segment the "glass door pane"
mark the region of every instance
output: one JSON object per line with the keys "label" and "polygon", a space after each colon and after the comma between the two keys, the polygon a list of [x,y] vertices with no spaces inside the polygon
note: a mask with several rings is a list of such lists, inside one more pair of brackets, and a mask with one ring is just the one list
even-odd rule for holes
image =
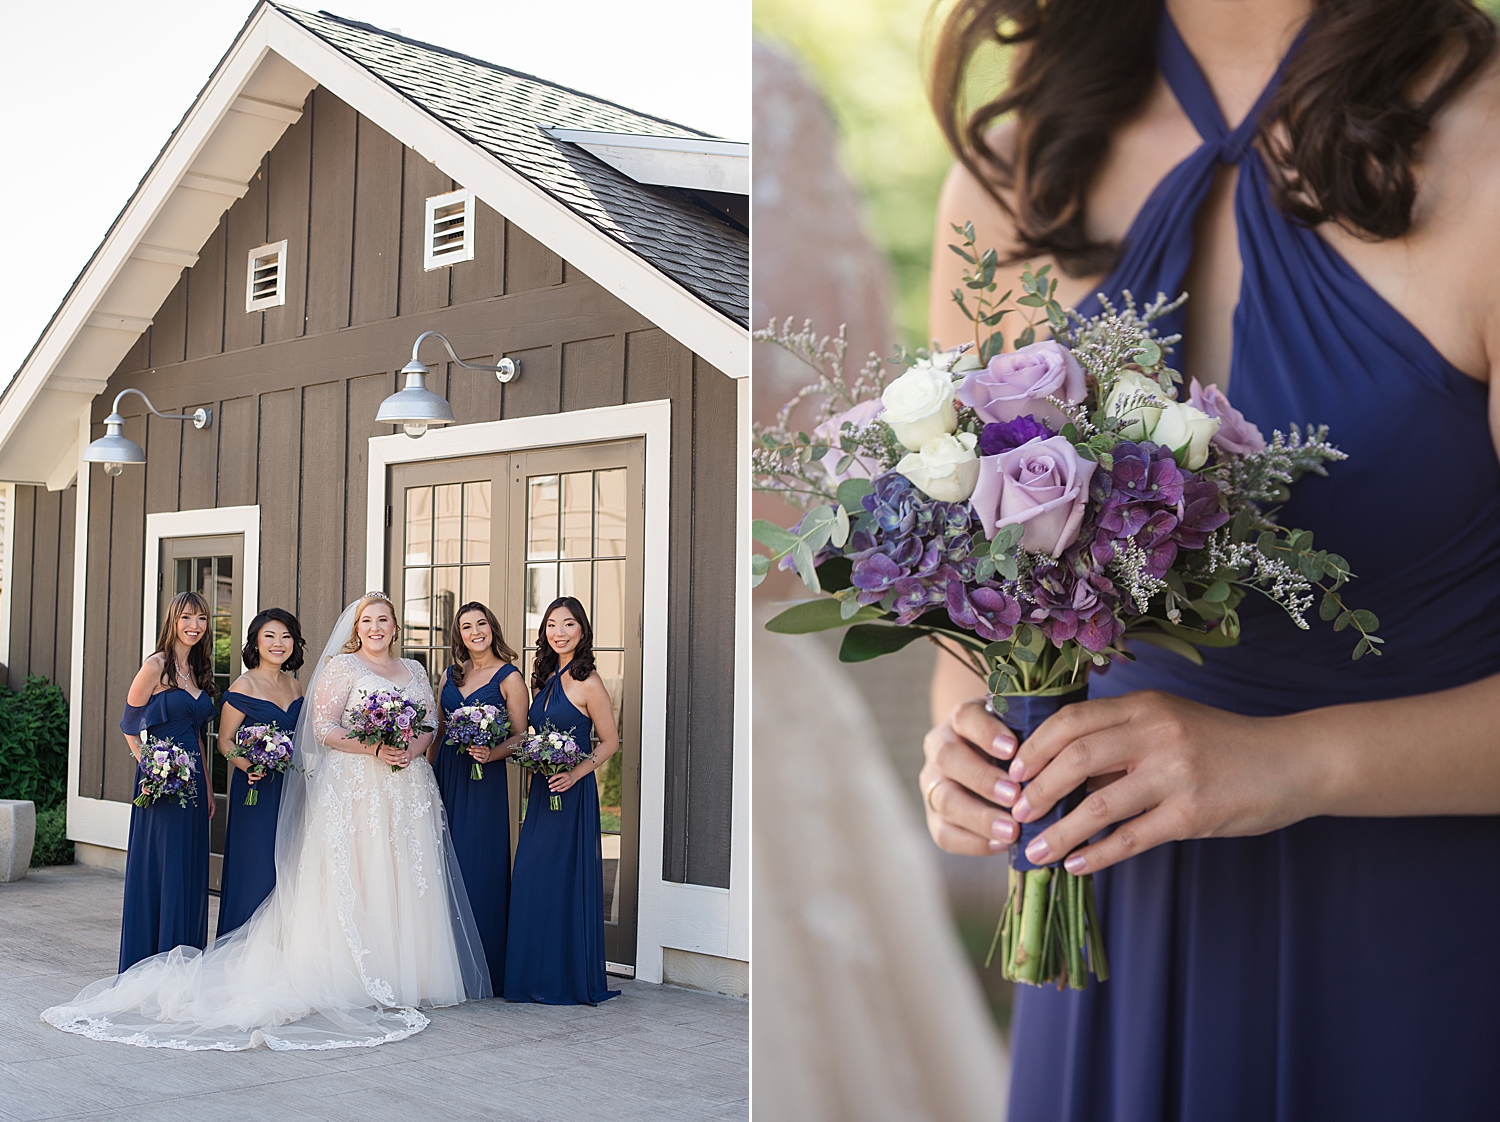
{"label": "glass door pane", "polygon": [[441,681],[451,657],[451,630],[458,607],[471,600],[489,604],[491,592],[489,568],[492,526],[491,510],[492,484],[490,478],[404,487],[403,541],[395,553],[402,561],[402,571],[398,577],[403,599],[402,656],[417,660],[427,669],[436,693],[441,687]]}

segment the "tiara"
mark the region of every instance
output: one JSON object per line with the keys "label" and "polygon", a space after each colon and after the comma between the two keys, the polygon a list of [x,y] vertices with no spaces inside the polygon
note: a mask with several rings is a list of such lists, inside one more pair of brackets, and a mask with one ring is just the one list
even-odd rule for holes
{"label": "tiara", "polygon": [[365,600],[372,599],[379,599],[393,606],[393,602],[387,594],[379,590],[372,590],[367,592],[360,598]]}

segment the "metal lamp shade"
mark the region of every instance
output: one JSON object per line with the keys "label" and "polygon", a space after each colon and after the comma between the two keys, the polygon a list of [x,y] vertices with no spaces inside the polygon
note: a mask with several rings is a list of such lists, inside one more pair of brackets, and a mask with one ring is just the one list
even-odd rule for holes
{"label": "metal lamp shade", "polygon": [[83,452],[82,459],[86,462],[99,462],[107,465],[144,464],[146,460],[145,452],[138,444],[123,435],[122,430],[124,418],[117,413],[112,413],[105,420],[106,434],[90,443]]}
{"label": "metal lamp shade", "polygon": [[376,422],[404,426],[408,434],[415,437],[425,432],[427,427],[450,424],[455,420],[451,407],[445,398],[427,389],[425,382],[427,368],[419,363],[409,363],[402,371],[406,376],[406,383],[403,389],[389,396],[381,403],[376,416]]}

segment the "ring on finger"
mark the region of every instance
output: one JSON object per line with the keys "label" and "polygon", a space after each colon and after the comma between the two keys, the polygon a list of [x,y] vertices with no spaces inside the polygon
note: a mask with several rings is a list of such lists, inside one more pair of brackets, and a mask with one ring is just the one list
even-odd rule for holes
{"label": "ring on finger", "polygon": [[946,777],[941,776],[926,786],[923,792],[924,801],[929,809],[936,814],[941,814],[932,802],[932,795],[937,786],[944,782]]}

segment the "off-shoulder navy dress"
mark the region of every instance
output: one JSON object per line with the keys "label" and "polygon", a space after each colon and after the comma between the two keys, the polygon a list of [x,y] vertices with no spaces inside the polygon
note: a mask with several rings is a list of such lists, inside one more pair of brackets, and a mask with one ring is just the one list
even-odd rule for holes
{"label": "off-shoulder navy dress", "polygon": [[[513,870],[504,991],[507,1000],[560,1004],[596,1004],[620,993],[606,988],[602,855],[597,783],[592,772],[561,794],[561,810],[550,810],[547,777],[533,774]],[[548,721],[588,748],[593,723],[568,700],[558,672],[542,687],[529,708],[530,726],[538,729]]]}
{"label": "off-shoulder navy dress", "polygon": [[[128,706],[120,729],[137,737],[144,731],[156,739],[169,739],[194,757],[197,800],[183,808],[175,797],[159,799],[144,807],[132,805],[125,878],[119,969],[121,973],[138,961],[181,945],[203,948],[207,942],[209,870],[209,787],[203,771],[201,731],[214,715],[214,701],[205,691],[195,696],[180,688],[156,692],[144,707]],[[138,792],[141,773],[138,765],[132,797]]]}
{"label": "off-shoulder navy dress", "polygon": [[[274,888],[276,878],[274,861],[275,837],[285,773],[274,772],[256,782],[257,802],[251,806],[244,803],[250,788],[246,772],[234,766],[231,770],[216,938],[227,934],[244,923]],[[225,693],[223,700],[244,714],[244,725],[275,725],[289,734],[293,733],[304,701],[297,697],[287,711],[272,702],[231,690]]]}
{"label": "off-shoulder navy dress", "polygon": [[[1101,873],[1098,885],[1112,978],[1081,993],[1021,987],[1015,1008],[1010,1116],[1016,1122],[1407,1122],[1414,1119],[1474,1120],[1500,1117],[1493,1063],[1500,1052],[1500,975],[1491,958],[1500,937],[1500,819],[1488,816],[1377,819],[1315,818],[1261,837],[1202,840],[1161,846]],[[1155,62],[1205,142],[1157,187],[1130,230],[1120,264],[1100,288],[1114,300],[1127,288],[1142,299],[1179,292],[1192,251],[1195,217],[1221,164],[1239,168],[1234,204],[1244,276],[1234,326],[1230,400],[1267,434],[1290,423],[1324,422],[1349,459],[1298,483],[1280,521],[1316,532],[1318,544],[1346,556],[1359,579],[1348,590],[1353,603],[1378,613],[1386,654],[1353,662],[1351,632],[1298,631],[1276,606],[1250,598],[1241,609],[1244,639],[1237,648],[1207,652],[1201,669],[1153,647],[1093,680],[1094,697],[1153,687],[1242,714],[1266,715],[1443,690],[1500,672],[1500,643],[1488,621],[1500,617],[1500,469],[1487,425],[1486,388],[1454,367],[1317,233],[1277,210],[1267,168],[1251,142],[1270,90],[1243,125],[1228,130],[1206,81],[1169,19],[1162,19]],[[1461,299],[1463,294],[1438,288],[1426,300]]]}
{"label": "off-shoulder navy dress", "polygon": [[[484,949],[491,978],[504,981],[510,882],[510,812],[506,761],[497,761],[485,766],[482,780],[471,779],[472,756],[462,753],[445,739],[438,752],[435,771],[465,887]],[[489,680],[466,697],[454,681],[452,667],[447,671],[440,701],[446,715],[466,705],[492,705],[508,711],[499,685],[506,677],[519,672],[513,664],[505,663]],[[512,721],[513,727],[522,719],[517,715]]]}

